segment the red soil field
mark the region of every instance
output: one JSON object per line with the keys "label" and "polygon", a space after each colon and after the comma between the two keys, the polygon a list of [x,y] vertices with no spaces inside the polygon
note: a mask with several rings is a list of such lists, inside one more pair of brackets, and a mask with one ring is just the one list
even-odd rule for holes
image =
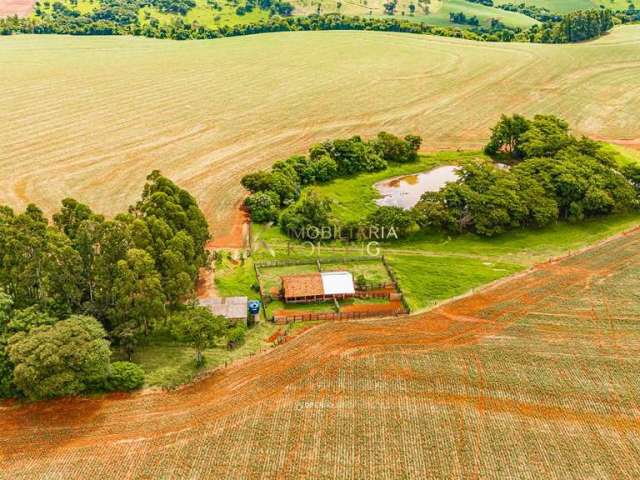
{"label": "red soil field", "polygon": [[243,200],[235,208],[230,219],[229,225],[226,230],[227,234],[216,237],[207,245],[208,249],[232,249],[245,248],[246,246],[250,224],[250,218],[249,214],[243,207]]}
{"label": "red soil field", "polygon": [[386,303],[380,304],[357,304],[344,306],[341,310],[343,312],[374,312],[379,313],[386,312],[390,313],[395,312],[402,308],[402,305],[400,301],[391,301]]}
{"label": "red soil field", "polygon": [[0,0],[0,18],[12,16],[16,15],[20,17],[24,17],[28,16],[31,12],[35,3],[35,0]]}
{"label": "red soil field", "polygon": [[562,260],[547,263],[470,296],[445,304],[427,314],[391,319],[325,323],[268,352],[216,371],[203,381],[172,392],[150,392],[83,399],[69,399],[26,405],[8,402],[0,405],[0,479],[231,478],[638,478],[640,474],[640,314],[640,232],[636,231]]}

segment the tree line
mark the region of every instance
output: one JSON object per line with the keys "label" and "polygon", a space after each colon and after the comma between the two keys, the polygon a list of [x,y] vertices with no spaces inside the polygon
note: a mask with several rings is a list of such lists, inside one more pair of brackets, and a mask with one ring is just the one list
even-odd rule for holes
{"label": "tree line", "polygon": [[207,222],[194,197],[155,170],[148,176],[140,200],[113,219],[107,219],[74,199],[64,199],[51,224],[36,205],[28,205],[24,212],[17,213],[7,206],[0,206],[0,397],[19,394],[34,399],[92,391],[128,389],[140,386],[144,377],[140,367],[126,362],[111,363],[110,344],[118,348],[130,359],[138,342],[156,330],[170,331],[176,339],[205,345],[225,333],[223,320],[194,305],[196,283],[200,269],[208,265],[207,242],[210,238]]}
{"label": "tree line", "polygon": [[209,28],[197,23],[186,23],[182,17],[178,17],[168,24],[161,24],[156,18],[144,24],[138,18],[139,4],[128,0],[106,0],[96,12],[83,14],[76,10],[69,9],[59,2],[54,3],[53,9],[39,17],[22,19],[15,17],[0,19],[0,34],[9,35],[13,33],[91,35],[132,35],[179,40],[196,39],[210,39],[272,32],[334,30],[362,30],[399,32],[461,38],[478,41],[509,42],[565,43],[595,38],[612,28],[614,22],[611,10],[595,10],[571,13],[558,21],[551,21],[542,25],[535,25],[526,30],[514,27],[509,27],[498,21],[492,22],[490,27],[475,25],[470,28],[433,26],[404,19],[349,16],[338,14],[313,15],[291,17],[292,7],[282,2],[269,3],[272,15],[269,19],[255,23]]}
{"label": "tree line", "polygon": [[408,136],[402,139],[383,133],[367,143],[357,136],[347,140],[332,140],[311,148],[309,156],[298,156],[276,163],[270,171],[252,173],[243,178],[242,183],[251,193],[245,203],[254,221],[278,223],[283,232],[299,240],[328,240],[340,238],[347,241],[369,239],[381,232],[393,232],[393,239],[407,237],[417,229],[455,234],[472,233],[489,237],[517,228],[541,228],[559,221],[579,222],[587,218],[640,208],[640,164],[618,165],[612,155],[599,143],[585,137],[577,138],[570,133],[568,123],[552,115],[538,115],[531,119],[515,115],[503,116],[493,130],[484,152],[495,160],[480,159],[463,163],[457,172],[459,179],[448,184],[438,192],[427,192],[411,210],[394,207],[379,207],[365,218],[342,224],[333,213],[334,201],[319,195],[314,189],[305,187],[358,173],[384,170],[389,162],[415,162],[420,144],[420,137]]}

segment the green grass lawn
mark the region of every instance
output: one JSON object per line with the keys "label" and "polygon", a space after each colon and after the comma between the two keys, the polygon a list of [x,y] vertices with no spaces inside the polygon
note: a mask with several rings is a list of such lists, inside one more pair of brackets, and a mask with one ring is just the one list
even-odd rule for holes
{"label": "green grass lawn", "polygon": [[[99,0],[78,0],[74,2],[70,0],[50,0],[47,2],[41,0],[39,7],[43,12],[52,12],[54,3],[58,2],[70,9],[77,11],[82,14],[87,14],[92,12],[99,8],[100,4]],[[33,15],[35,16],[35,12]]]}
{"label": "green grass lawn", "polygon": [[171,388],[189,382],[198,374],[211,370],[240,358],[247,357],[271,346],[266,340],[277,330],[277,326],[269,322],[263,321],[247,330],[245,343],[241,346],[234,350],[228,350],[225,344],[221,343],[214,348],[207,349],[204,354],[206,363],[204,367],[200,369],[195,366],[195,350],[188,345],[166,339],[152,339],[149,344],[139,346],[133,357],[133,361],[141,366],[145,373],[145,387],[154,387]]}
{"label": "green grass lawn", "polygon": [[427,171],[442,165],[455,165],[462,161],[477,158],[487,158],[480,152],[450,152],[446,151],[431,154],[421,155],[416,163],[393,164],[383,171],[356,175],[351,177],[338,179],[328,183],[314,188],[318,193],[334,201],[334,213],[339,220],[346,222],[360,219],[373,212],[376,208],[375,200],[381,197],[374,184],[385,179]]}
{"label": "green grass lawn", "polygon": [[242,16],[236,15],[236,10],[237,6],[226,2],[219,2],[222,9],[220,10],[215,9],[204,0],[196,0],[196,6],[190,10],[183,16],[178,14],[161,12],[156,7],[150,6],[145,6],[138,11],[138,15],[139,19],[142,24],[148,24],[152,19],[156,19],[163,25],[167,25],[181,17],[185,23],[190,24],[196,23],[205,27],[213,29],[222,26],[233,26],[239,24],[257,23],[261,20],[265,20],[269,17],[268,12],[258,9]]}
{"label": "green grass lawn", "polygon": [[216,271],[214,276],[216,288],[220,296],[246,296],[253,300],[259,298],[259,292],[254,287],[257,283],[252,259],[247,259],[244,263],[234,264],[230,262],[225,262],[216,265]]}
{"label": "green grass lawn", "polygon": [[[397,275],[409,304],[412,308],[423,308],[437,301],[458,295],[470,289],[556,256],[580,249],[640,224],[640,211],[591,219],[577,223],[561,222],[539,230],[525,229],[511,231],[493,238],[486,238],[471,234],[449,236],[445,234],[420,232],[405,240],[391,242],[381,245],[381,252],[386,256]],[[288,238],[276,227],[258,229],[263,238],[268,238],[276,254],[276,259],[299,258],[310,258],[311,253],[307,248],[293,242],[290,256],[286,245]],[[361,255],[365,254],[360,246],[346,246],[333,241],[314,251],[313,255],[328,257],[339,255]],[[255,255],[270,259],[270,255],[257,251]],[[406,269],[402,258],[406,258]],[[422,258],[424,263],[416,263]],[[421,268],[412,268],[420,264]],[[477,275],[472,272],[477,268]]]}
{"label": "green grass lawn", "polygon": [[435,257],[416,255],[403,255],[389,254],[388,260],[395,274],[412,312],[433,306],[437,302],[462,294],[474,288],[514,273],[524,269],[524,265],[499,262],[484,261],[479,259],[443,256]]}
{"label": "green grass lawn", "polygon": [[287,304],[278,300],[276,300],[269,303],[266,307],[268,318],[272,318],[275,312],[279,310],[285,310],[295,312],[331,313],[336,311],[334,302],[332,301],[312,303],[289,303]]}
{"label": "green grass lawn", "polygon": [[618,145],[609,144],[606,147],[607,150],[613,154],[615,158],[618,163],[624,165],[632,163],[640,163],[640,150],[637,150],[630,148]]}
{"label": "green grass lawn", "polygon": [[562,222],[540,229],[524,229],[514,230],[492,238],[487,238],[472,234],[450,236],[440,233],[429,233],[421,232],[408,239],[389,243],[383,246],[383,250],[392,252],[396,250],[414,250],[436,254],[474,256],[480,258],[519,263],[524,265],[528,265],[584,247],[640,224],[640,211],[630,213],[594,218],[575,223]]}

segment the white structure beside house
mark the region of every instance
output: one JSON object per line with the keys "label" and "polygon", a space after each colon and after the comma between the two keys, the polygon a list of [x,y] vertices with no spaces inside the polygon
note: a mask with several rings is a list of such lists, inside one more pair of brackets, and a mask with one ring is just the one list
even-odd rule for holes
{"label": "white structure beside house", "polygon": [[200,305],[207,308],[215,315],[222,316],[235,323],[240,321],[245,325],[247,325],[248,312],[248,297],[244,296],[239,296],[235,297],[211,297],[198,300]]}

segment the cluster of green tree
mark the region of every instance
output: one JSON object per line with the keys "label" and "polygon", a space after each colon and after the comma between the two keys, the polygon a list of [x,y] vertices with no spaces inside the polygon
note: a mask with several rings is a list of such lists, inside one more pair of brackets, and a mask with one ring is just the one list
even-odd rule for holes
{"label": "cluster of green tree", "polygon": [[322,197],[314,190],[310,189],[302,194],[300,200],[283,211],[279,220],[279,224],[283,232],[296,239],[313,241],[339,239],[347,241],[366,240],[394,240],[407,237],[414,227],[415,223],[413,212],[397,207],[381,206],[365,218],[345,223],[340,222],[333,214],[333,200]]}
{"label": "cluster of green tree", "polygon": [[469,1],[470,3],[474,3],[479,4],[486,6],[491,7],[495,6],[493,0],[466,0]]}
{"label": "cluster of green tree", "polygon": [[144,381],[144,373],[139,366],[128,362],[110,362],[111,352],[105,328],[93,316],[73,315],[59,319],[34,306],[23,309],[16,309],[12,297],[0,289],[0,398],[22,395],[33,400],[80,393],[90,391],[129,391],[141,387]]}
{"label": "cluster of green tree", "polygon": [[167,13],[177,13],[182,15],[186,15],[196,4],[194,0],[144,0],[145,2],[152,6],[156,7],[159,11]]}
{"label": "cluster of green tree", "polygon": [[[193,197],[155,170],[148,176],[140,201],[110,221],[95,213],[87,206],[72,199],[63,200],[61,210],[54,215],[52,226],[36,206],[30,204],[23,213],[16,213],[8,207],[0,205],[0,288],[3,292],[0,310],[0,395],[18,391],[30,398],[39,398],[98,390],[123,388],[139,377],[137,369],[129,365],[111,364],[107,336],[130,357],[137,342],[159,325],[171,327],[174,317],[194,319],[192,304],[199,269],[209,263],[205,246],[210,237],[206,220]],[[222,319],[210,315],[209,322],[218,324],[211,335],[218,336]],[[192,341],[186,333],[178,339]]]}
{"label": "cluster of green tree", "polygon": [[294,6],[289,2],[266,0],[249,0],[243,5],[239,5],[236,9],[236,14],[241,16],[251,12],[255,9],[259,9],[268,11],[270,15],[290,16],[294,10]]}
{"label": "cluster of green tree", "polygon": [[[558,22],[562,20],[562,15],[552,13],[551,11],[545,8],[534,5],[528,5],[524,3],[516,4],[506,3],[504,4],[497,5],[498,8],[508,11],[520,13],[544,23],[551,22]],[[484,0],[492,3],[492,0]]]}
{"label": "cluster of green tree", "polygon": [[[564,24],[557,22],[534,26],[524,31],[518,28],[508,28],[500,22],[494,23],[494,28],[475,26],[471,28],[441,27],[400,19],[347,16],[335,14],[288,17],[291,5],[281,1],[269,7],[277,14],[262,22],[222,26],[212,29],[195,23],[187,24],[180,16],[169,24],[161,24],[156,20],[143,24],[128,11],[110,11],[94,18],[92,14],[69,13],[65,9],[54,15],[46,14],[40,17],[20,19],[16,17],[0,19],[0,34],[8,35],[15,33],[90,35],[134,35],[181,40],[192,39],[208,39],[264,33],[288,31],[355,30],[400,32],[461,38],[478,41],[563,43],[585,39],[584,35],[600,35],[614,24],[605,21],[591,25],[587,19],[592,17],[583,12],[563,20]],[[611,16],[610,11],[606,10],[597,15]]]}
{"label": "cluster of green tree", "polygon": [[616,19],[622,23],[633,23],[640,22],[640,9],[637,9],[633,3],[630,3],[627,9],[623,11],[619,11],[615,13]]}
{"label": "cluster of green tree", "polygon": [[395,15],[395,14],[397,7],[397,0],[391,0],[391,1],[384,3],[383,6],[386,15],[391,15],[391,16]]}
{"label": "cluster of green tree", "polygon": [[344,177],[362,172],[370,172],[384,170],[389,162],[396,163],[411,162],[417,160],[417,152],[421,144],[420,137],[409,135],[402,139],[382,131],[372,141],[364,141],[359,135],[348,139],[331,140],[311,147],[308,156],[295,156],[283,161],[276,162],[269,171],[259,171],[244,176],[240,182],[251,194],[245,201],[245,205],[249,211],[254,222],[260,223],[277,221],[281,210],[293,204],[299,198],[302,187],[313,184],[327,182],[340,177]]}
{"label": "cluster of green tree", "polygon": [[517,227],[543,227],[559,220],[579,221],[585,218],[639,207],[637,183],[640,178],[640,168],[630,167],[619,169],[609,154],[604,151],[599,144],[585,137],[578,139],[571,135],[567,123],[553,116],[537,116],[530,120],[518,115],[511,117],[504,116],[493,129],[491,139],[485,149],[486,153],[505,158],[514,165],[510,168],[500,167],[492,162],[479,160],[465,163],[458,172],[459,180],[448,184],[441,191],[425,193],[414,209],[415,218],[422,228],[435,228],[457,233],[470,231],[485,236],[492,236]]}
{"label": "cluster of green tree", "polygon": [[450,22],[458,24],[475,26],[479,26],[480,22],[477,16],[471,16],[467,17],[463,12],[450,12],[449,15]]}

